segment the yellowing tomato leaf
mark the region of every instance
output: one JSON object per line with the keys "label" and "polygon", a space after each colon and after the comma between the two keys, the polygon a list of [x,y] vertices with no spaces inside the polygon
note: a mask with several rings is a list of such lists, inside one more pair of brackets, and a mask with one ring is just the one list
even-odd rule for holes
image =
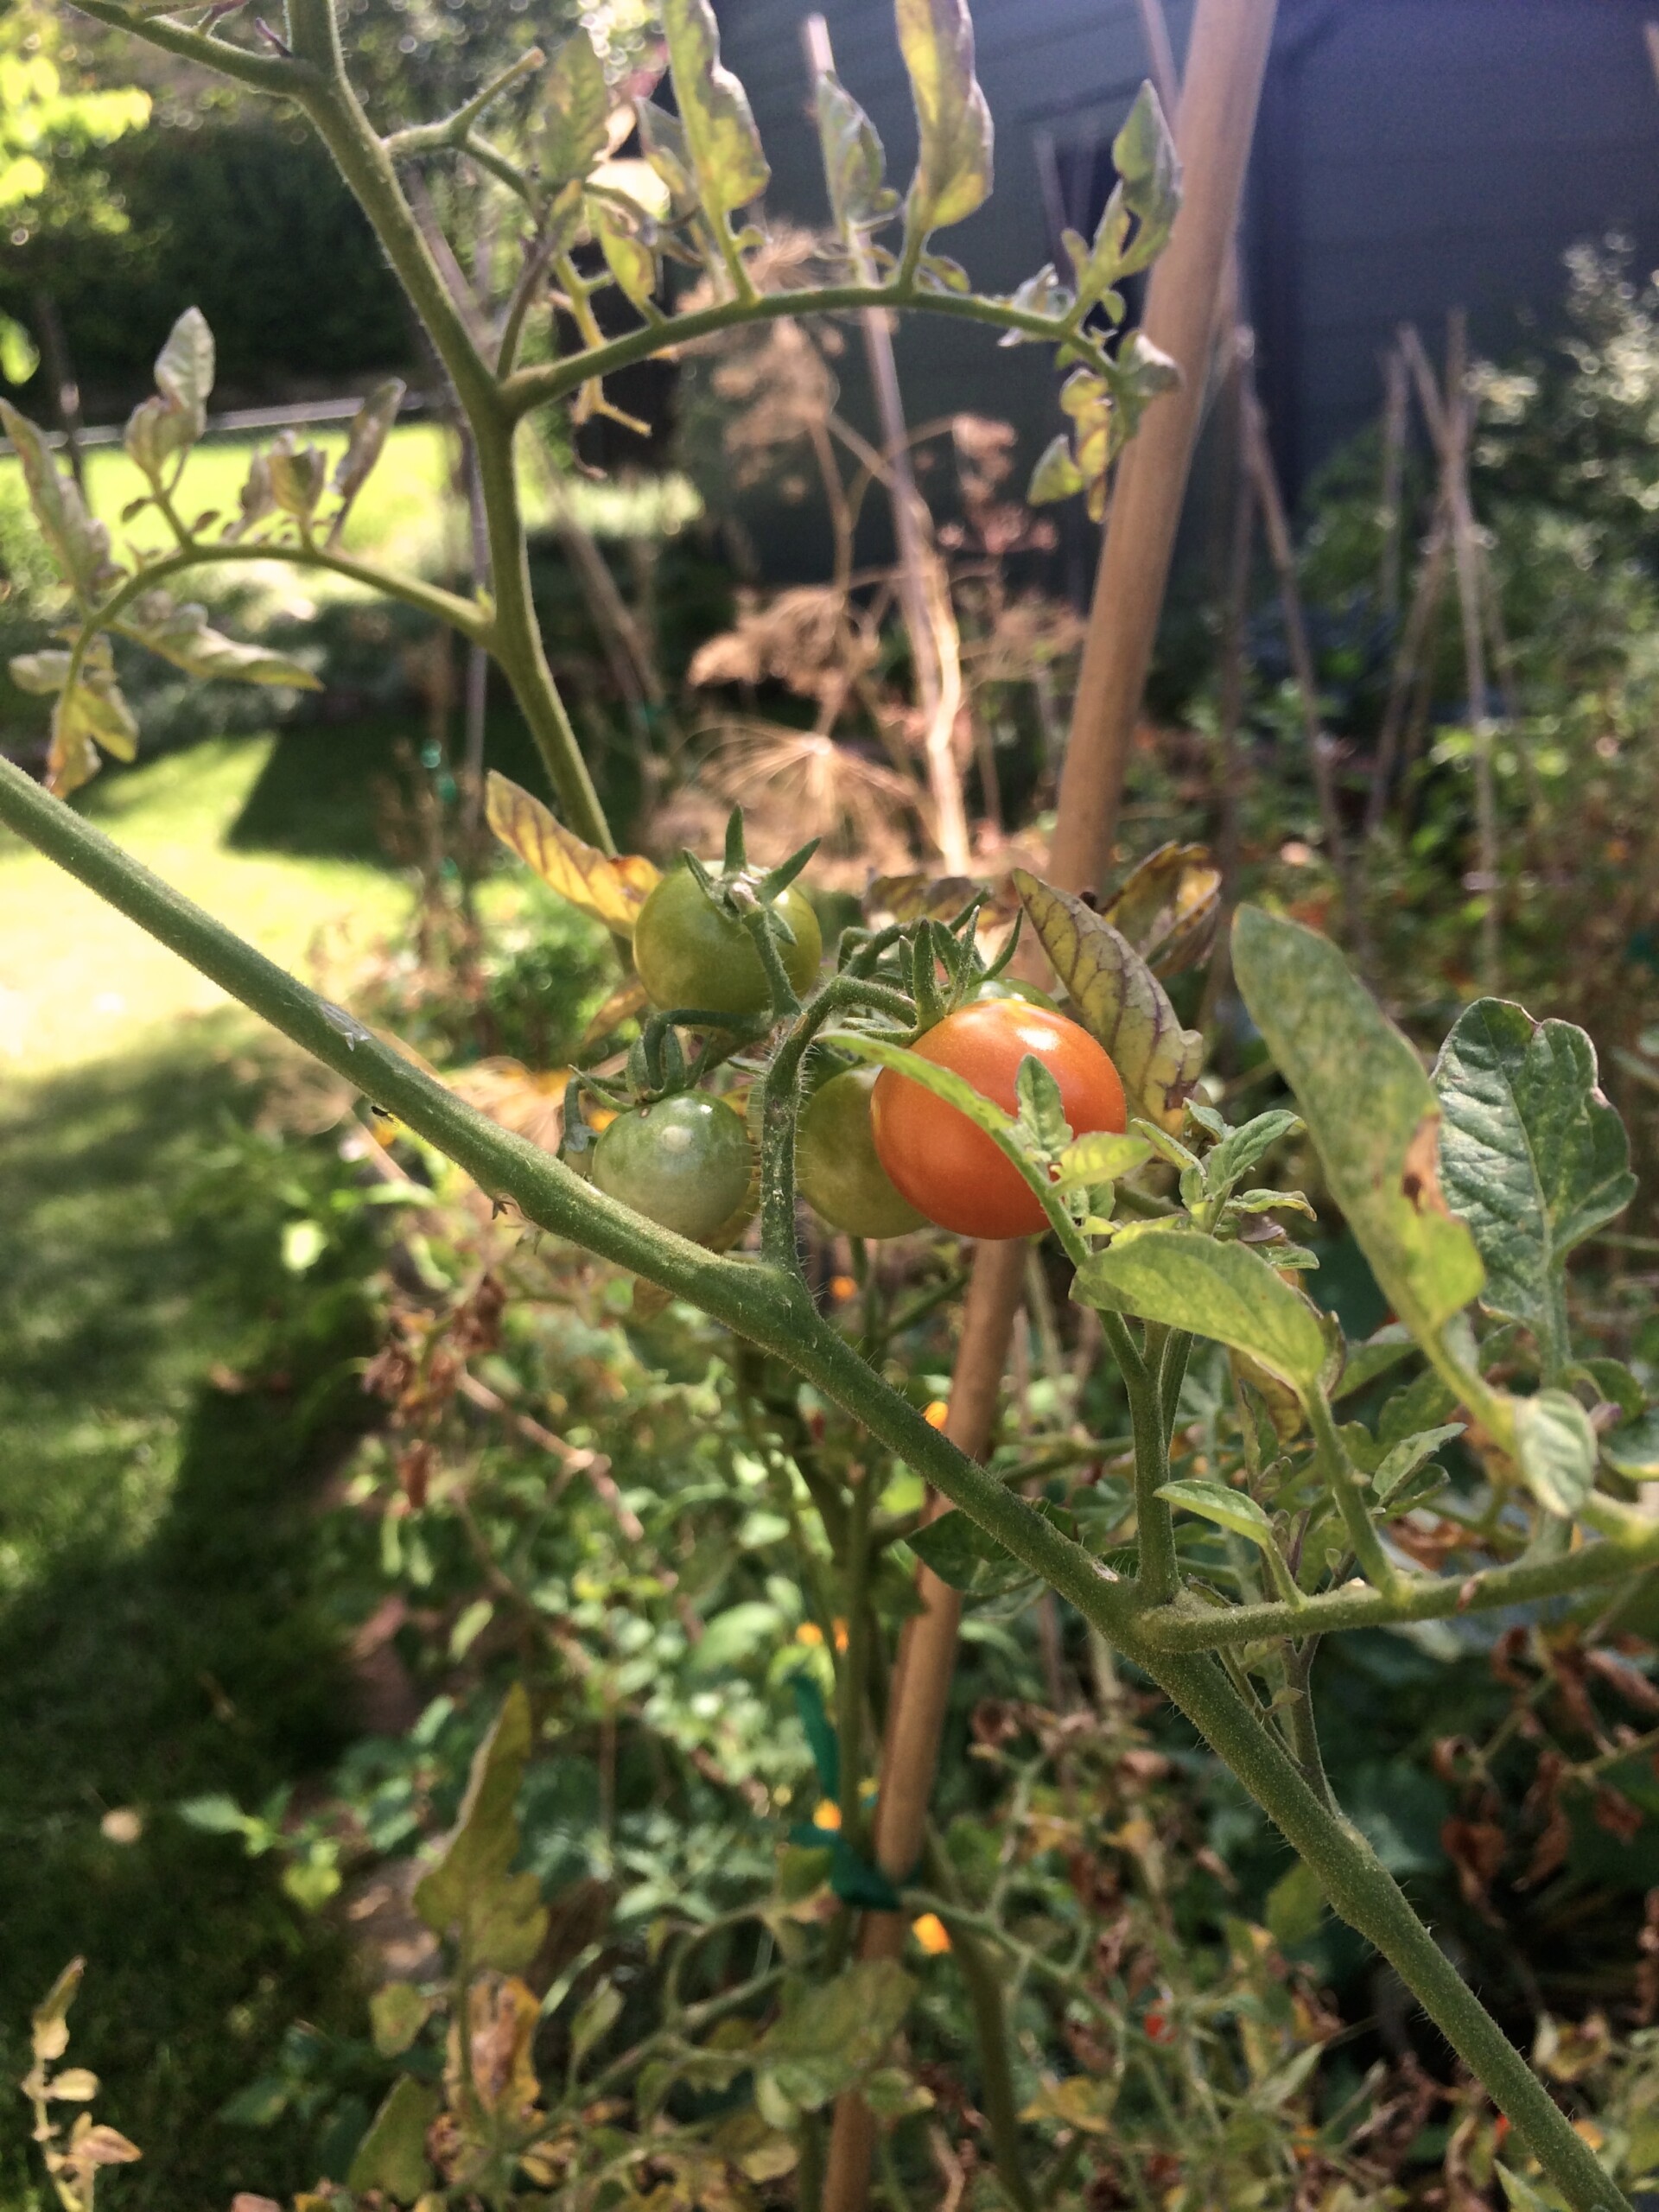
{"label": "yellowing tomato leaf", "polygon": [[524,861],[556,893],[612,931],[630,935],[639,908],[661,873],[641,855],[609,857],[567,830],[540,800],[493,770],[487,779],[486,816],[493,833]]}
{"label": "yellowing tomato leaf", "polygon": [[543,79],[541,110],[537,120],[536,138],[543,181],[551,187],[585,178],[608,149],[611,98],[602,67],[588,30],[580,27],[553,52]]}
{"label": "yellowing tomato leaf", "polygon": [[346,2179],[353,2192],[379,2191],[397,2203],[411,2203],[429,2188],[434,2177],[425,2151],[426,2133],[440,2106],[436,2088],[408,2074],[399,2076],[377,2113],[352,2160]]}
{"label": "yellowing tomato leaf", "polygon": [[717,224],[766,192],[770,173],[746,93],[738,79],[720,61],[717,26],[708,0],[664,0],[662,16],[676,99],[704,207]]}
{"label": "yellowing tomato leaf", "polygon": [[38,427],[4,400],[0,400],[0,423],[15,449],[36,524],[58,568],[79,596],[88,600],[122,573],[110,562],[108,529],[91,517],[73,477],[59,470],[44,435]]}
{"label": "yellowing tomato leaf", "polygon": [[975,73],[974,29],[963,0],[896,0],[899,41],[911,82],[919,133],[918,165],[909,190],[906,219],[908,234],[925,238],[931,232],[962,221],[982,204],[991,191],[993,140],[992,119]]}
{"label": "yellowing tomato leaf", "polygon": [[1166,995],[1152,970],[1120,931],[1079,899],[1016,869],[1013,879],[1028,915],[1071,1001],[1077,1018],[1105,1048],[1117,1069],[1132,1110],[1161,1128],[1178,1132],[1184,1123],[1185,1102],[1196,1086],[1203,1059],[1203,1039],[1182,1027]]}
{"label": "yellowing tomato leaf", "polygon": [[933,878],[922,873],[876,876],[870,880],[863,903],[868,915],[889,914],[895,922],[906,925],[927,918],[950,921],[984,887],[966,876]]}

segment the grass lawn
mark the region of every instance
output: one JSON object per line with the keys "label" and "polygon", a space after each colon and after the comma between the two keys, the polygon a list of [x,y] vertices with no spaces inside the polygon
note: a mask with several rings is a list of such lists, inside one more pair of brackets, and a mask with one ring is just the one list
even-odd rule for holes
{"label": "grass lawn", "polygon": [[[408,906],[409,892],[385,869],[365,862],[233,849],[225,840],[267,767],[273,740],[207,743],[98,781],[84,803],[111,836],[191,897],[235,925],[276,961],[302,972],[318,927],[341,924],[365,934],[393,927]],[[152,1032],[220,1010],[228,1003],[215,987],[44,859],[0,831],[0,1084],[93,1062],[133,1046]]]}
{"label": "grass lawn", "polygon": [[[237,2185],[287,2187],[315,2178],[315,2141],[297,2124],[258,2135],[214,2119],[224,2101],[264,2069],[294,2019],[346,2025],[354,1999],[340,1934],[283,1897],[270,1865],[187,1827],[171,1808],[188,1796],[226,1790],[249,1804],[328,1764],[351,1727],[340,1562],[312,1507],[321,1474],[363,1415],[353,1362],[369,1345],[367,1238],[299,1279],[282,1265],[282,1230],[346,1175],[327,1141],[278,1146],[254,1135],[264,1051],[252,1024],[184,966],[43,861],[9,841],[0,848],[0,1667],[7,1720],[0,1734],[0,2080],[22,2071],[28,2012],[71,1955],[88,1958],[73,2050],[105,2079],[99,2113],[139,2141],[147,2156],[111,2192],[126,2206],[221,2209]],[[112,835],[283,962],[303,968],[309,936],[325,918],[364,930],[394,927],[409,894],[393,875],[365,861],[232,849],[226,841],[268,763],[269,741],[205,745],[100,782],[86,801]],[[0,2096],[0,2207],[41,2202],[21,2099]]]}

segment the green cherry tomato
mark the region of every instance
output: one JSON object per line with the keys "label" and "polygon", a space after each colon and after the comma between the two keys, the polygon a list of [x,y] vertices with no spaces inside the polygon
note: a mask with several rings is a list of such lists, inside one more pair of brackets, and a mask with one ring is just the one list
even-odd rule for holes
{"label": "green cherry tomato", "polygon": [[[745,926],[715,906],[687,868],[680,867],[664,877],[647,896],[636,919],[632,952],[639,978],[652,1004],[661,1009],[684,1007],[736,1016],[764,1014],[771,1000],[760,957]],[[785,969],[797,992],[804,994],[817,976],[823,952],[820,928],[809,899],[792,884],[772,904],[794,934],[793,944],[778,941]]]}
{"label": "green cherry tomato", "polygon": [[832,1077],[813,1093],[802,1113],[797,1133],[797,1181],[801,1192],[826,1223],[853,1236],[874,1239],[896,1236],[925,1225],[925,1217],[900,1195],[876,1156],[869,1101],[878,1071],[869,1068],[848,1071]]}
{"label": "green cherry tomato", "polygon": [[601,1190],[649,1219],[696,1242],[712,1236],[741,1206],[751,1180],[752,1153],[742,1121],[724,1099],[689,1092],[621,1114],[606,1128],[593,1153],[593,1180]]}

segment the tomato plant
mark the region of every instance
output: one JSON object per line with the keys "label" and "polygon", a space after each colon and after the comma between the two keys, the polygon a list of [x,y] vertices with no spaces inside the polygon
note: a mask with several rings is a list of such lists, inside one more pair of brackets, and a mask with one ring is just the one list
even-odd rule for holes
{"label": "tomato plant", "polygon": [[923,1226],[927,1217],[899,1192],[878,1155],[872,1123],[871,1095],[878,1077],[874,1070],[857,1069],[833,1075],[813,1092],[801,1115],[797,1138],[797,1179],[802,1194],[828,1224],[853,1236],[871,1239],[891,1238]]}
{"label": "tomato plant", "polygon": [[[1333,1796],[1316,1726],[1313,1659],[1338,1630],[1408,1626],[1599,1593],[1659,1564],[1659,1531],[1630,1491],[1659,1471],[1659,1417],[1642,1374],[1572,1344],[1566,1260],[1630,1200],[1625,1141],[1583,1032],[1486,999],[1462,1015],[1431,1076],[1326,940],[1260,908],[1239,907],[1231,950],[1236,989],[1294,1101],[1232,1125],[1200,1089],[1205,1040],[1185,1027],[1160,978],[1208,946],[1220,880],[1171,846],[1100,908],[1016,868],[1011,882],[1077,1019],[985,989],[991,886],[888,878],[892,905],[842,938],[830,976],[798,868],[751,869],[735,821],[721,872],[619,855],[536,623],[513,441],[533,413],[567,402],[570,429],[608,412],[613,373],[760,320],[913,309],[1054,346],[1069,421],[1032,481],[1034,500],[1084,492],[1098,519],[1112,462],[1176,367],[1126,321],[1123,290],[1169,238],[1181,173],[1156,100],[1144,92],[1113,144],[1118,178],[1096,231],[1007,296],[982,295],[931,241],[988,195],[992,139],[963,0],[899,0],[898,41],[916,94],[920,159],[906,193],[888,188],[874,129],[830,68],[817,67],[816,108],[834,225],[825,276],[758,249],[769,168],[707,0],[662,0],[672,105],[632,98],[583,27],[549,57],[527,48],[447,118],[379,137],[350,79],[342,16],[324,0],[289,0],[281,31],[213,9],[195,29],[141,0],[82,0],[85,13],[300,111],[334,154],[434,344],[472,437],[491,573],[469,594],[353,556],[347,526],[403,397],[395,381],[364,400],[338,466],[289,436],[254,456],[232,524],[181,491],[213,384],[213,337],[194,309],[179,318],[125,441],[148,489],[127,507],[118,550],[33,423],[0,406],[64,598],[54,646],[13,664],[23,688],[54,699],[48,792],[0,760],[0,817],[474,1179],[502,1236],[546,1231],[722,1325],[777,1378],[748,1394],[743,1475],[779,1508],[742,1526],[791,1536],[823,1662],[798,1700],[833,1827],[815,1818],[758,1913],[764,1939],[704,2001],[682,2003],[676,1953],[660,2030],[632,2014],[645,1951],[585,1994],[563,2035],[564,2103],[544,2107],[531,2045],[596,1950],[576,1937],[552,1966],[550,1906],[518,1856],[515,1804],[538,1724],[520,1689],[483,1746],[454,1836],[429,1858],[411,1902],[454,1962],[446,1989],[402,1987],[378,2040],[400,2070],[347,2176],[359,2195],[505,2205],[531,2194],[733,2202],[797,2170],[798,2202],[861,2203],[874,2120],[896,2130],[937,2101],[894,2053],[916,1984],[881,1944],[910,1902],[945,1928],[974,1998],[990,2190],[1016,2207],[1077,2201],[1079,2165],[1128,2066],[1096,2036],[1128,2016],[1083,1992],[1082,1953],[1028,1977],[1033,1952],[915,1843],[892,1844],[889,1807],[931,1773],[938,1743],[877,1780],[868,1723],[902,1678],[880,1639],[899,1616],[956,1633],[916,1560],[969,1603],[1045,1592],[1178,1713],[1294,1849],[1317,1891],[1396,1970],[1573,2212],[1618,2212],[1627,2201]],[[137,738],[112,639],[198,675],[304,686],[304,664],[219,635],[167,588],[191,569],[248,562],[321,569],[391,594],[495,662],[536,741],[561,816],[524,794],[505,842],[633,953],[652,1013],[629,1052],[576,1072],[559,1159],[267,962],[60,802]],[[1065,1440],[1097,1480],[1045,1497],[1053,1462],[982,1465],[925,1416],[875,1284],[854,1330],[824,1308],[803,1255],[797,1180],[852,1161],[838,1119],[862,1093],[849,1081],[821,1132],[803,1094],[815,1047],[881,1068],[869,1096],[873,1149],[897,1192],[941,1226],[989,1241],[1044,1233],[1104,1348],[1130,1433]],[[1294,1286],[1318,1257],[1285,1224],[1313,1210],[1301,1191],[1249,1181],[1283,1138],[1300,1130],[1397,1323],[1354,1344]],[[483,234],[519,261],[505,301],[457,302],[407,165],[448,156],[480,192],[508,194]],[[1005,1985],[1058,1982],[1065,2077],[1028,2104],[1016,2087]],[[747,1196],[752,1148],[726,1096],[734,1064],[758,1090],[759,1222],[739,1249],[708,1250]],[[566,1650],[570,1608],[500,1569],[488,1586],[524,1629]],[[495,1325],[474,1306],[467,1335],[428,1363],[402,1348],[397,1399],[457,1374]],[[573,1171],[585,1094],[617,1109],[592,1150],[594,1186]],[[607,156],[638,129],[652,208],[620,189]],[[569,1471],[609,1482],[600,1455],[520,1417]],[[962,1339],[972,1390],[1001,1375],[969,1302]],[[1198,391],[1215,302],[1197,284],[1185,395]],[[592,1679],[609,1729],[641,1678],[622,1667]],[[664,255],[702,272],[666,309],[658,303]],[[1093,2037],[1106,2096],[1066,2094]],[[1211,196],[1217,268],[1238,179]],[[1404,1362],[1413,1374],[1371,1420],[1367,1392]],[[429,1506],[413,1467],[391,1535]],[[933,1518],[900,1471],[960,1509]],[[631,976],[615,995],[614,1024],[641,1010]],[[514,1409],[478,1376],[469,1405]],[[925,740],[948,769],[949,714]]]}
{"label": "tomato plant", "polygon": [[[909,1202],[940,1226],[975,1238],[1004,1239],[1038,1233],[1046,1224],[1043,1203],[1012,1162],[956,1107],[889,1068],[874,1085],[872,1120],[876,1154],[894,1185]],[[1033,1058],[1053,1077],[1072,1135],[1126,1130],[1127,1109],[1122,1083],[1104,1049],[1075,1022],[1017,998],[981,999],[952,1013],[918,1039],[914,1055],[965,1078],[977,1093],[1009,1114],[1017,1109],[1016,1083],[1023,1061]]]}

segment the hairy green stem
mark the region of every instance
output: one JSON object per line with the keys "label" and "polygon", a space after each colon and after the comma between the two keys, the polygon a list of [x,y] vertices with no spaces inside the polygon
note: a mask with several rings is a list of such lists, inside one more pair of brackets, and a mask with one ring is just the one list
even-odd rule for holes
{"label": "hairy green stem", "polygon": [[880,1377],[817,1313],[804,1283],[773,1266],[711,1254],[649,1224],[592,1187],[540,1147],[488,1122],[340,1008],[331,1007],[130,857],[63,803],[48,797],[16,766],[0,760],[0,819],[318,1058],[397,1115],[497,1197],[513,1200],[528,1220],[669,1288],[793,1367],[1072,1605],[1173,1698],[1313,1870],[1335,1910],[1382,1952],[1498,2104],[1576,2212],[1630,2212],[1624,2198],[1438,1946],[1363,1837],[1322,1806],[1281,1743],[1247,1709],[1211,1658],[1161,1649],[1144,1633],[1145,1607],[1130,1587],[1107,1575],[1088,1553],[982,1470]]}
{"label": "hairy green stem", "polygon": [[87,615],[85,636],[88,643],[93,632],[118,623],[127,607],[161,582],[194,568],[275,561],[340,575],[410,606],[454,628],[471,643],[490,645],[490,609],[438,587],[309,543],[212,543],[193,541],[177,551],[157,557],[127,578]]}
{"label": "hairy green stem", "polygon": [[1103,1309],[1099,1316],[1106,1338],[1121,1370],[1127,1395],[1134,1439],[1134,1477],[1139,1560],[1135,1582],[1136,1596],[1148,1605],[1163,1605],[1175,1596],[1180,1582],[1172,1516],[1167,1502],[1157,1494],[1168,1476],[1167,1427],[1163,1414],[1159,1377],[1164,1346],[1160,1345],[1154,1360],[1152,1332],[1148,1330],[1147,1356],[1142,1357],[1121,1315]]}
{"label": "hairy green stem", "polygon": [[1338,1509],[1353,1554],[1372,1585],[1391,1596],[1405,1580],[1388,1557],[1370,1514],[1350,1457],[1336,1428],[1329,1402],[1323,1389],[1316,1385],[1304,1402],[1315,1439],[1320,1471]]}
{"label": "hairy green stem", "polygon": [[[501,387],[504,404],[513,417],[568,395],[582,384],[653,355],[735,327],[766,319],[881,309],[931,313],[1038,340],[1058,342],[1065,335],[1056,320],[1015,308],[1006,301],[947,292],[910,283],[846,283],[763,294],[748,300],[729,299],[648,324],[558,361],[522,369]],[[1086,362],[1098,369],[1106,360],[1099,346],[1087,338],[1066,340]]]}

